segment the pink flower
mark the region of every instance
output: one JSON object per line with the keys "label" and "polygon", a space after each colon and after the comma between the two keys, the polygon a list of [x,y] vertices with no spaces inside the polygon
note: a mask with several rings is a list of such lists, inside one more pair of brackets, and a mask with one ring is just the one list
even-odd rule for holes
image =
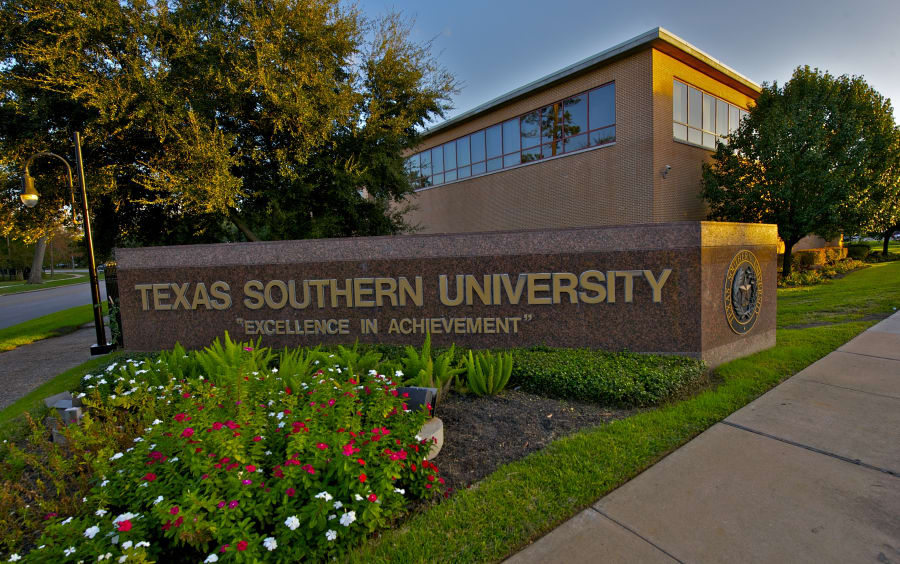
{"label": "pink flower", "polygon": [[245,485],[250,485],[252,484],[252,480],[248,479],[244,479],[246,480],[242,480],[242,484]]}
{"label": "pink flower", "polygon": [[189,428],[184,429],[182,433],[181,432],[181,437],[187,438],[191,437],[194,433],[193,429],[189,427]]}
{"label": "pink flower", "polygon": [[132,524],[130,520],[124,520],[118,523],[118,531],[123,532],[127,532],[131,530],[132,526]]}
{"label": "pink flower", "polygon": [[179,413],[174,416],[174,419],[178,422],[183,422],[187,416],[186,415],[185,413]]}
{"label": "pink flower", "polygon": [[374,503],[377,499],[377,498],[376,494],[372,493],[370,494],[369,494],[367,498],[368,500],[369,501]]}
{"label": "pink flower", "polygon": [[328,406],[334,406],[336,402],[335,399],[329,399],[328,402]]}
{"label": "pink flower", "polygon": [[245,468],[248,472],[252,472],[250,473],[256,472],[257,469],[256,466],[252,465],[249,465],[245,466]]}
{"label": "pink flower", "polygon": [[262,437],[260,436],[256,436],[251,439],[255,442],[258,442],[262,440]]}
{"label": "pink flower", "polygon": [[213,429],[218,430],[222,429],[223,428],[223,424],[220,422],[214,422],[212,426]]}
{"label": "pink flower", "polygon": [[220,501],[217,505],[218,508],[221,509],[225,507],[226,503],[224,500],[222,501]]}
{"label": "pink flower", "polygon": [[289,497],[293,497],[295,494],[296,493],[294,488],[289,488],[285,491],[288,496]]}
{"label": "pink flower", "polygon": [[247,549],[248,543],[245,541],[239,541],[237,544],[237,550],[239,551],[243,551]]}
{"label": "pink flower", "polygon": [[239,504],[238,500],[230,500],[228,504],[229,509],[233,509],[237,507]]}
{"label": "pink flower", "polygon": [[326,450],[328,447],[328,445],[320,442],[320,443],[315,444],[317,445],[315,446],[321,450]]}
{"label": "pink flower", "polygon": [[143,479],[149,482],[154,482],[157,478],[156,474],[152,473],[147,473],[143,478]]}
{"label": "pink flower", "polygon": [[180,509],[178,506],[173,506],[170,510],[170,514],[175,515],[176,515],[179,513]]}
{"label": "pink flower", "polygon": [[251,352],[253,351],[253,347],[243,347],[244,351]]}

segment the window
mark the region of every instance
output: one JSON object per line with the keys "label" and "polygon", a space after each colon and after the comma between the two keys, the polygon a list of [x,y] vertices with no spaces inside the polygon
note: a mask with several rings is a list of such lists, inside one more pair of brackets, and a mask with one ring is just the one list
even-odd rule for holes
{"label": "window", "polygon": [[406,169],[415,187],[433,186],[543,159],[615,142],[615,84],[609,84],[576,95],[411,156],[406,161]]}
{"label": "window", "polygon": [[717,142],[727,143],[727,136],[735,131],[747,112],[727,102],[676,80],[673,89],[673,135],[676,140],[684,141],[714,150]]}

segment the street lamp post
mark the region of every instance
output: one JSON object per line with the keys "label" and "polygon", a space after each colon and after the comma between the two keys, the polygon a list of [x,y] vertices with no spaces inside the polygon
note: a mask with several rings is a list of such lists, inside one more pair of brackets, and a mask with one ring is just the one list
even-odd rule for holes
{"label": "street lamp post", "polygon": [[[92,355],[106,354],[113,349],[114,345],[107,342],[102,316],[102,304],[100,298],[99,282],[97,274],[89,215],[85,179],[81,151],[80,132],[74,132],[73,139],[75,147],[76,167],[80,188],[85,237],[86,237],[93,310],[97,340],[97,344],[91,346],[90,350]],[[35,158],[43,156],[55,157],[65,164],[68,175],[68,185],[72,201],[72,207],[73,221],[78,222],[75,218],[75,198],[71,167],[66,159],[53,153],[47,152],[41,152],[33,155],[26,161],[22,183],[22,191],[20,198],[23,204],[30,208],[37,204],[39,195],[34,186],[34,179],[30,176],[28,167]]]}

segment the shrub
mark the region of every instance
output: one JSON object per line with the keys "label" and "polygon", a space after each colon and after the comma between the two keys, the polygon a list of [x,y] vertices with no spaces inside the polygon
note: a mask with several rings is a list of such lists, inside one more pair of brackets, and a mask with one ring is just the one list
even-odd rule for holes
{"label": "shrub", "polygon": [[559,398],[584,400],[622,406],[646,406],[656,404],[700,382],[703,371],[703,363],[699,360],[675,356],[641,355],[633,353],[614,353],[582,349],[522,349],[513,351],[514,363],[510,383],[531,392]]}
{"label": "shrub", "polygon": [[779,286],[789,287],[813,285],[820,284],[828,279],[826,275],[822,271],[812,270],[805,271],[801,270],[793,271],[788,277],[783,277],[779,279]]}
{"label": "shrub", "polygon": [[821,248],[819,249],[809,249],[796,251],[794,255],[796,261],[794,264],[806,269],[824,266],[826,262],[826,250]]}
{"label": "shrub", "polygon": [[470,350],[466,362],[466,380],[465,387],[470,391],[478,396],[489,395],[496,395],[505,388],[510,378],[513,365],[513,358],[511,353],[498,353],[494,356],[489,352],[480,352],[474,355]]}
{"label": "shrub", "polygon": [[[318,357],[317,351],[281,354],[281,367],[301,370],[285,376],[267,364],[278,360],[271,351],[227,339],[202,352],[185,354],[183,350],[164,353],[157,361],[110,366],[104,374],[86,376],[82,399],[90,409],[82,425],[65,429],[74,450],[94,453],[79,459],[92,473],[85,498],[68,517],[50,515],[42,536],[25,559],[36,561],[93,560],[108,553],[116,560],[125,555],[128,561],[203,561],[214,554],[239,563],[266,560],[285,562],[324,560],[340,555],[347,547],[388,524],[406,508],[407,498],[434,494],[442,482],[434,465],[419,458],[428,447],[416,439],[427,414],[408,411],[392,380],[373,371],[356,375],[331,356]],[[197,372],[197,367],[211,367],[210,358],[215,358],[214,378],[203,376],[174,377]],[[129,447],[110,439],[109,430],[121,426]]]}
{"label": "shrub", "polygon": [[846,245],[846,246],[849,259],[850,258],[860,260],[864,260],[869,254],[871,249],[869,245],[864,243],[853,243]]}

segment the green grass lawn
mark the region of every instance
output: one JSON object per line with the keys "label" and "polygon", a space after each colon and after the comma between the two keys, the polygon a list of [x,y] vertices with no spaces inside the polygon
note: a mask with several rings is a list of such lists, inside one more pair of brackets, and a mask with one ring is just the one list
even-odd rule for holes
{"label": "green grass lawn", "polygon": [[[0,330],[0,352],[8,351],[20,346],[39,340],[62,335],[75,331],[78,327],[93,320],[93,313],[92,306],[88,304],[50,314],[16,325]],[[107,305],[104,301],[102,311],[106,312]]]}
{"label": "green grass lawn", "polygon": [[[89,282],[89,277],[87,273],[57,273],[52,276],[48,275],[43,277],[44,283],[37,285],[29,285],[22,281],[4,281],[0,282],[0,295],[12,294],[61,286]],[[99,280],[104,280],[103,275],[101,272]]]}

